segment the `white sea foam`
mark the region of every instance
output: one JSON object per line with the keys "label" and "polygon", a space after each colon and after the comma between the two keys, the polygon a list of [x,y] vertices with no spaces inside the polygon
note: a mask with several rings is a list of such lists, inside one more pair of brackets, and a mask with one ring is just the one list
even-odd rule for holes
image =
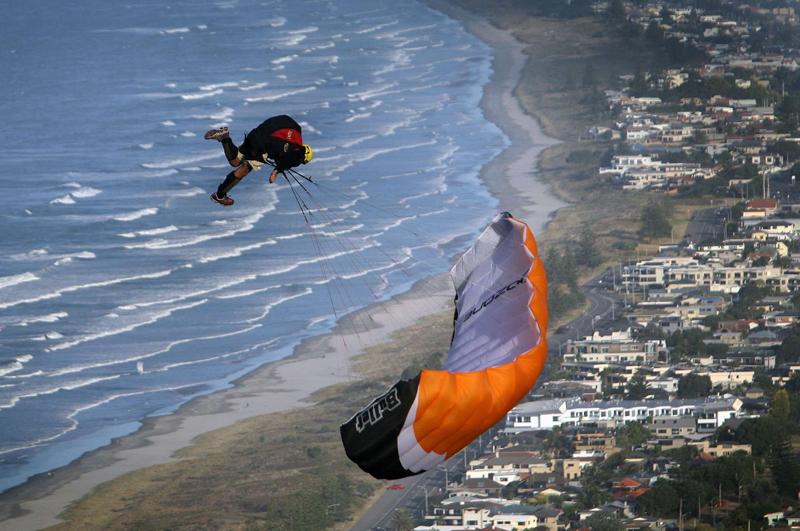
{"label": "white sea foam", "polygon": [[287,31],[286,33],[293,35],[298,34],[307,34],[316,32],[320,29],[319,28],[315,26],[310,26],[300,29]]}
{"label": "white sea foam", "polygon": [[276,17],[270,22],[270,26],[273,27],[280,27],[286,24],[287,20],[286,18],[282,17]]}
{"label": "white sea foam", "polygon": [[163,354],[167,353],[177,346],[198,341],[204,341],[231,337],[251,331],[263,325],[255,324],[236,331],[213,335],[181,339],[169,342],[166,346],[155,351],[116,360],[111,360],[89,364],[66,367],[47,374],[50,377],[54,377],[82,372],[93,369],[131,363],[154,357]]}
{"label": "white sea foam", "polygon": [[75,204],[75,201],[70,194],[66,194],[66,195],[60,197],[52,200],[51,199],[50,204],[61,204],[68,205]]}
{"label": "white sea foam", "polygon": [[138,210],[125,214],[119,215],[112,218],[113,220],[120,221],[133,221],[139,219],[143,217],[157,214],[159,208],[146,208]]}
{"label": "white sea foam", "polygon": [[204,91],[213,91],[220,88],[224,88],[235,87],[239,85],[239,82],[233,81],[223,82],[219,83],[203,85],[197,88]]}
{"label": "white sea foam", "polygon": [[358,138],[351,141],[340,144],[340,147],[344,148],[348,148],[352,147],[361,143],[373,139],[379,135],[373,134],[362,137]]}
{"label": "white sea foam", "polygon": [[89,251],[82,251],[84,252],[61,255],[60,257],[55,256],[52,258],[59,258],[52,264],[57,267],[68,264],[77,258],[83,260],[90,260],[95,257],[95,254]]}
{"label": "white sea foam", "polygon": [[366,34],[375,32],[386,27],[390,27],[398,24],[400,20],[395,20],[393,21],[373,26],[360,30],[353,32],[359,34]]}
{"label": "white sea foam", "polygon": [[150,229],[117,234],[118,236],[126,238],[134,238],[140,236],[150,236],[163,234],[173,232],[179,230],[175,225],[166,226]]}
{"label": "white sea foam", "polygon": [[185,137],[193,137],[197,136],[196,133],[189,131],[185,131],[180,133],[180,136]]}
{"label": "white sea foam", "polygon": [[198,114],[189,115],[189,118],[195,119],[206,120],[228,120],[234,115],[235,111],[232,107],[221,107],[219,111],[206,115],[202,114],[198,115]]}
{"label": "white sea foam", "polygon": [[[306,132],[317,134],[321,134],[321,132],[306,121],[301,121],[300,124]],[[318,152],[319,152],[319,149],[314,150]],[[323,150],[324,152],[324,147]]]}
{"label": "white sea foam", "polygon": [[161,125],[168,127],[175,126],[176,124],[174,121],[170,120],[166,120],[161,122]]}
{"label": "white sea foam", "polygon": [[230,251],[216,255],[201,258],[198,262],[203,264],[212,262],[223,259],[238,257],[244,253],[253,250],[258,249],[267,245],[273,245],[277,243],[277,241],[273,239],[269,239],[264,241],[241,247],[235,248]]}
{"label": "white sea foam", "polygon": [[263,311],[257,316],[253,318],[245,320],[246,323],[251,323],[259,321],[265,318],[273,308],[288,301],[309,295],[314,291],[310,288],[306,287],[301,292],[280,298],[264,306]]}
{"label": "white sea foam", "polygon": [[[281,45],[284,47],[290,47],[298,45],[307,39],[307,35],[300,34],[298,35],[289,35],[281,39]],[[277,68],[283,68],[283,65],[281,65]]]}
{"label": "white sea foam", "polygon": [[141,164],[142,167],[150,169],[160,169],[171,168],[177,166],[181,166],[190,165],[202,161],[220,157],[221,155],[217,149],[212,152],[210,151],[193,155],[189,157],[185,157],[167,160],[150,162]]}
{"label": "white sea foam", "polygon": [[191,31],[190,28],[186,27],[179,27],[175,28],[168,28],[161,31],[165,34],[187,33]]}
{"label": "white sea foam", "polygon": [[67,312],[56,312],[54,313],[26,318],[14,324],[18,326],[28,326],[29,324],[40,323],[49,323],[56,322],[69,316]]}
{"label": "white sea foam", "polygon": [[[242,277],[238,277],[203,289],[189,292],[184,292],[177,296],[168,298],[134,303],[117,307],[119,310],[128,311],[159,305],[171,304],[192,298],[203,296],[219,291],[228,289],[235,286],[257,279],[257,274],[250,274]],[[225,298],[218,295],[216,298]]]}
{"label": "white sea foam", "polygon": [[64,337],[62,334],[56,331],[51,331],[44,334],[45,339],[50,340],[60,339]]}
{"label": "white sea foam", "polygon": [[27,272],[20,274],[0,277],[0,289],[1,289],[28,282],[39,280],[39,276],[38,278],[34,273]]}
{"label": "white sea foam", "polygon": [[186,100],[194,100],[203,99],[217,95],[221,94],[225,91],[222,89],[216,89],[216,90],[200,92],[198,93],[188,93],[179,95],[181,99]]}
{"label": "white sea foam", "polygon": [[137,145],[142,149],[145,150],[153,149],[154,143],[145,143]]}
{"label": "white sea foam", "polygon": [[238,86],[239,90],[246,91],[254,90],[263,88],[269,86],[269,82],[261,82],[257,83],[253,83],[253,84]]}
{"label": "white sea foam", "polygon": [[67,427],[53,435],[43,437],[25,445],[0,450],[0,455],[22,450],[34,448],[57,439],[78,428],[79,422],[75,419],[80,413],[100,406],[111,402],[120,398],[143,395],[153,393],[169,391],[176,391],[184,389],[196,387],[198,384],[187,384],[187,385],[150,389],[125,393],[116,394],[94,403],[84,406],[78,408],[68,415],[66,419],[70,421],[70,426]]}
{"label": "white sea foam", "polygon": [[14,407],[20,400],[53,394],[62,391],[70,391],[89,386],[99,382],[117,379],[120,375],[93,378],[86,380],[78,380],[60,385],[55,387],[47,388],[24,394],[13,397],[10,401],[4,403],[0,403],[0,409],[6,409]]}
{"label": "white sea foam", "polygon": [[350,101],[362,101],[376,97],[380,95],[387,94],[389,90],[394,88],[398,86],[398,82],[393,82],[378,87],[360,92],[350,93],[347,96]]}
{"label": "white sea foam", "polygon": [[0,309],[5,309],[14,306],[42,301],[60,297],[65,293],[75,292],[85,289],[115,285],[136,280],[160,278],[171,274],[175,269],[168,269],[157,272],[118,278],[108,280],[70,286],[30,298],[17,300],[3,303],[0,303]]}
{"label": "white sea foam", "polygon": [[101,190],[90,187],[84,187],[82,186],[69,194],[76,198],[88,198],[93,197],[103,192]]}
{"label": "white sea foam", "polygon": [[317,88],[316,86],[312,86],[299,89],[282,92],[273,94],[255,97],[251,97],[245,98],[245,101],[252,103],[255,102],[274,101],[298,94],[305,93],[316,90]]}
{"label": "white sea foam", "polygon": [[216,299],[220,299],[224,300],[231,299],[246,297],[280,288],[285,286],[281,284],[278,284],[256,289],[233,292],[227,292],[223,294],[215,296]]}
{"label": "white sea foam", "polygon": [[0,376],[5,376],[14,372],[21,370],[25,364],[33,359],[33,355],[23,355],[17,357],[11,362],[4,365],[0,365]]}
{"label": "white sea foam", "polygon": [[[192,246],[211,240],[226,238],[239,233],[251,230],[255,225],[266,213],[275,209],[274,203],[242,219],[238,227],[219,233],[211,233],[203,234],[191,237],[184,240],[175,241],[171,241],[163,239],[158,239],[142,243],[125,245],[125,248],[132,249],[140,248],[151,249],[168,249]],[[206,261],[213,261],[217,258],[206,257]],[[265,246],[269,241],[260,244]]]}
{"label": "white sea foam", "polygon": [[77,345],[128,332],[144,326],[152,324],[162,319],[169,317],[176,312],[193,308],[206,303],[209,299],[204,299],[181,306],[176,306],[149,316],[143,321],[132,323],[120,328],[112,329],[105,329],[102,331],[80,337],[76,339],[59,343],[48,348],[47,351],[56,351],[70,348]]}
{"label": "white sea foam", "polygon": [[290,62],[298,57],[298,55],[296,54],[291,54],[291,55],[279,57],[271,61],[272,64],[277,65]]}
{"label": "white sea foam", "polygon": [[369,118],[372,114],[373,113],[367,112],[366,113],[362,113],[350,115],[349,117],[345,119],[345,122],[350,123],[356,120]]}

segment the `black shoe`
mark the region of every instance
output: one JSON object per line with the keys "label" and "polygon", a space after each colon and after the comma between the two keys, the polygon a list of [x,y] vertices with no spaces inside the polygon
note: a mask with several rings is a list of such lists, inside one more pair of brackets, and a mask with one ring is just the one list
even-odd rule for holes
{"label": "black shoe", "polygon": [[205,133],[204,138],[207,140],[222,140],[225,138],[229,137],[229,131],[228,127],[222,127],[210,130]]}
{"label": "black shoe", "polygon": [[234,199],[226,195],[222,197],[218,196],[217,192],[211,193],[210,199],[224,206],[232,206],[234,203]]}

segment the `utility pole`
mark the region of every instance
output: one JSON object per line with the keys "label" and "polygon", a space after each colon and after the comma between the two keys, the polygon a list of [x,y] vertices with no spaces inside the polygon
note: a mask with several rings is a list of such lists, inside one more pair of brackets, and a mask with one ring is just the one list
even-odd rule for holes
{"label": "utility pole", "polygon": [[683,500],[684,499],[680,498],[679,507],[679,531],[683,531],[683,514],[682,510],[683,506]]}

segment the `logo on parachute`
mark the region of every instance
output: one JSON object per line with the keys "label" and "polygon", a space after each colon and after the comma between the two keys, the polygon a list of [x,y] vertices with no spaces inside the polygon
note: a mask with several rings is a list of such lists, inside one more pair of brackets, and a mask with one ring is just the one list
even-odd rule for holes
{"label": "logo on parachute", "polygon": [[474,307],[466,314],[461,322],[464,323],[483,309],[493,302],[499,297],[505,293],[512,290],[518,286],[526,282],[526,276],[523,276],[519,279],[514,281],[500,289],[485,300],[479,305]]}
{"label": "logo on parachute", "polygon": [[355,425],[356,430],[360,433],[367,427],[375,424],[381,420],[386,412],[396,409],[401,403],[397,388],[393,387],[384,395],[378,398],[371,404],[357,415]]}

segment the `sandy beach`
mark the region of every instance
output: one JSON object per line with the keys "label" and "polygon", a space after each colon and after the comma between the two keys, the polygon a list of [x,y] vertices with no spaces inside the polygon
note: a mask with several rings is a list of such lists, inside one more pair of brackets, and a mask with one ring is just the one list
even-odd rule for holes
{"label": "sandy beach", "polygon": [[493,73],[490,82],[484,89],[481,106],[486,118],[497,125],[510,139],[512,145],[482,168],[481,176],[491,192],[500,202],[499,207],[526,221],[536,234],[543,232],[551,216],[566,204],[555,197],[547,184],[535,177],[539,156],[545,149],[560,142],[546,135],[537,119],[526,113],[513,93],[520,81],[527,57],[524,53],[525,45],[515,38],[511,32],[499,29],[487,21],[451,3],[441,0],[426,0],[427,5],[463,23],[466,29],[492,47],[494,55],[492,66]]}
{"label": "sandy beach", "polygon": [[[443,274],[419,282],[408,292],[389,301],[371,306],[342,320],[330,334],[304,341],[289,358],[267,365],[236,381],[231,388],[192,400],[173,414],[146,419],[136,433],[115,440],[108,446],[89,453],[65,467],[35,477],[0,496],[0,530],[37,529],[60,523],[59,515],[69,506],[106,482],[134,470],[175,460],[177,451],[190,445],[196,437],[254,416],[303,407],[312,393],[329,386],[357,380],[361,377],[351,368],[351,360],[365,349],[385,342],[395,332],[416,323],[419,319],[451,308],[452,288],[448,276]],[[522,45],[512,35],[444,2],[428,2],[434,8],[462,21],[467,29],[489,44],[494,50],[493,73],[481,103],[485,116],[499,126],[511,141],[511,146],[482,169],[482,176],[493,195],[499,199],[500,207],[527,221],[536,232],[542,231],[554,212],[563,206],[534,175],[539,153],[556,142],[545,135],[536,120],[524,113],[513,93],[526,60]],[[352,333],[351,318],[370,323],[369,329],[356,335]]]}

